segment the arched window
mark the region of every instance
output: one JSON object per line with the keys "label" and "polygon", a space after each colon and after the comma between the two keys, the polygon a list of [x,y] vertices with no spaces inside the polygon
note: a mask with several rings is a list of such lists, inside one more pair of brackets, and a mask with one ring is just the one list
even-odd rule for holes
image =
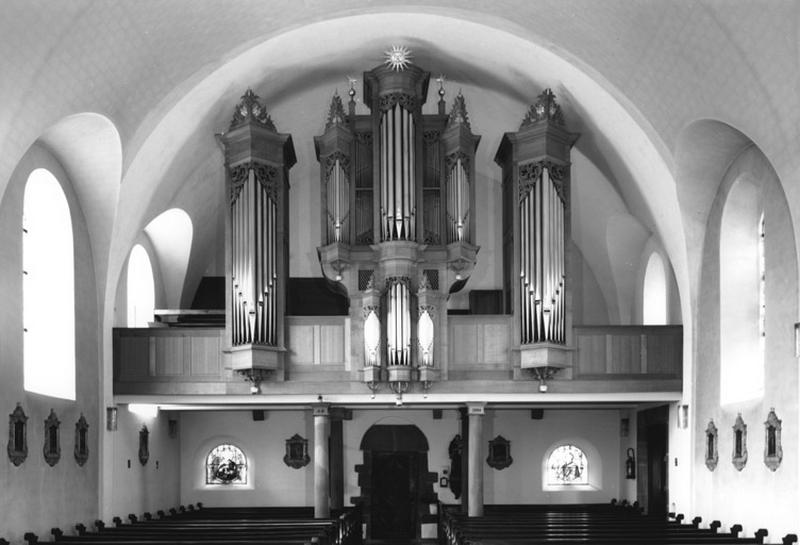
{"label": "arched window", "polygon": [[736,180],[730,190],[723,209],[720,236],[720,397],[721,404],[729,404],[762,397],[764,392],[764,355],[765,281],[764,267],[765,221],[760,202],[761,185],[747,175]]}
{"label": "arched window", "polygon": [[761,356],[763,360],[763,355],[765,346],[766,324],[766,274],[765,241],[766,235],[764,214],[762,211],[759,221],[758,250],[758,268],[759,290],[759,299],[758,308],[759,312],[758,329]]}
{"label": "arched window", "polygon": [[35,169],[29,176],[25,187],[23,209],[23,350],[24,390],[64,399],[75,400],[75,303],[73,237],[71,217],[66,197],[57,179],[47,169]]}
{"label": "arched window", "polygon": [[127,327],[147,327],[152,320],[155,303],[154,277],[150,260],[146,251],[141,245],[137,244],[133,248],[129,257],[127,272]]}
{"label": "arched window", "polygon": [[558,446],[553,450],[548,459],[546,465],[546,471],[547,475],[546,480],[546,485],[585,485],[589,484],[589,471],[587,457],[579,447],[569,444]]}
{"label": "arched window", "polygon": [[667,322],[667,291],[666,272],[663,260],[657,252],[653,252],[649,258],[645,270],[643,290],[643,325],[665,325]]}
{"label": "arched window", "polygon": [[230,444],[220,444],[211,450],[206,459],[206,484],[221,484],[225,485],[234,484],[247,484],[247,462],[243,451],[234,445]]}

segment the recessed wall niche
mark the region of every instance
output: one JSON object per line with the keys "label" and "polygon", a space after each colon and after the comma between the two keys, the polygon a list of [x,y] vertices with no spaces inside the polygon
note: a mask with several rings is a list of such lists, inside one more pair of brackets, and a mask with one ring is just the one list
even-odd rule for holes
{"label": "recessed wall niche", "polygon": [[7,451],[9,459],[14,466],[18,466],[24,462],[28,454],[27,439],[27,422],[28,418],[25,414],[19,402],[13,412],[9,416],[9,439],[7,447]]}
{"label": "recessed wall niche", "polygon": [[781,432],[782,422],[776,415],[774,408],[771,409],[765,422],[765,438],[764,463],[771,471],[775,471],[781,464],[783,454],[782,449]]}
{"label": "recessed wall niche", "polygon": [[513,461],[513,459],[510,454],[510,441],[499,435],[490,441],[489,442],[489,454],[487,458],[487,465],[496,469],[501,470],[511,465]]}
{"label": "recessed wall niche", "polygon": [[82,412],[79,418],[75,425],[75,437],[74,456],[76,461],[79,466],[83,466],[87,461],[89,456],[88,439],[88,430],[89,426]]}
{"label": "recessed wall niche", "polygon": [[44,440],[43,453],[46,463],[52,467],[60,460],[61,451],[60,446],[60,421],[52,408],[44,424]]}
{"label": "recessed wall niche", "polygon": [[283,459],[287,466],[297,469],[304,467],[311,461],[308,452],[308,440],[302,437],[298,433],[293,436],[286,440],[286,452]]}
{"label": "recessed wall niche", "polygon": [[732,462],[735,468],[740,471],[743,469],[747,461],[748,455],[746,443],[747,435],[747,426],[744,422],[740,413],[739,413],[733,427],[733,445]]}
{"label": "recessed wall niche", "polygon": [[705,443],[706,447],[705,452],[705,464],[710,471],[714,471],[718,462],[718,431],[712,419],[710,420],[705,432]]}

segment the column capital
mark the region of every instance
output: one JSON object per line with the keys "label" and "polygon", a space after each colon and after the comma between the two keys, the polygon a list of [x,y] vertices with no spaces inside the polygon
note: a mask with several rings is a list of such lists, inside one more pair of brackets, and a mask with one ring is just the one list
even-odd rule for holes
{"label": "column capital", "polygon": [[324,403],[319,403],[312,406],[313,414],[314,417],[328,417],[330,414],[330,404]]}
{"label": "column capital", "polygon": [[467,414],[472,415],[476,415],[483,416],[485,413],[485,409],[487,404],[484,402],[470,402],[466,404]]}

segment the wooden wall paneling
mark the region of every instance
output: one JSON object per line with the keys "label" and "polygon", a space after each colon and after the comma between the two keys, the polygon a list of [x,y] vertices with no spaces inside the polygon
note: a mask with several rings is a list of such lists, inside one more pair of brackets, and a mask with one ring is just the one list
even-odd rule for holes
{"label": "wooden wall paneling", "polygon": [[324,324],[319,326],[319,334],[320,356],[319,363],[324,364],[338,364],[343,365],[345,360],[344,345],[344,324],[334,324],[328,325]]}
{"label": "wooden wall paneling", "polygon": [[119,367],[118,380],[133,380],[145,378],[149,375],[150,341],[149,337],[129,336],[120,335],[117,339],[118,340],[117,347]]}
{"label": "wooden wall paneling", "polygon": [[184,337],[160,336],[155,338],[155,376],[161,377],[166,376],[174,377],[182,375],[184,371],[185,346]]}
{"label": "wooden wall paneling", "polygon": [[218,376],[221,372],[221,338],[218,336],[189,337],[190,345],[190,376]]}

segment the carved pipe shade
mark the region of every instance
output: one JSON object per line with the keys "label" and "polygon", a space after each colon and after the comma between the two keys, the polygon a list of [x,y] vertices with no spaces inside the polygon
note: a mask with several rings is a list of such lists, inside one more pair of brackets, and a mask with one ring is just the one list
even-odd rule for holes
{"label": "carved pipe shade", "polygon": [[421,353],[421,364],[428,366],[433,365],[434,324],[428,309],[423,309],[420,315],[418,325],[418,336]]}

